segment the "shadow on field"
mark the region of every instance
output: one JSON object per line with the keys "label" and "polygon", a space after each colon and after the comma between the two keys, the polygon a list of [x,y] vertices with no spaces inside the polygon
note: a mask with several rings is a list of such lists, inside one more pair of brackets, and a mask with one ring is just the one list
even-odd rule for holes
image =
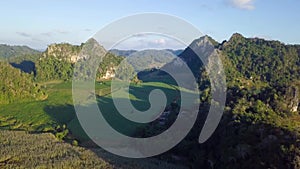
{"label": "shadow on field", "polygon": [[[102,159],[116,168],[131,169],[137,169],[141,168],[150,169],[154,168],[161,169],[166,169],[170,168],[171,169],[184,168],[184,167],[171,164],[160,160],[155,158],[139,159],[133,159],[121,157],[110,153],[95,144],[86,134],[82,128],[79,122],[75,113],[73,105],[61,105],[59,106],[46,106],[45,111],[55,120],[61,124],[66,124],[73,138],[79,141],[80,146],[90,150],[95,153],[98,157]],[[134,133],[136,128],[140,124],[131,122],[128,124],[128,120],[114,110],[111,99],[103,97],[98,100],[104,100],[104,103],[109,105],[103,105],[101,101],[99,101],[99,106],[107,110],[112,110],[103,113],[105,117],[115,129],[119,130],[125,134],[129,135]],[[140,103],[144,103],[141,100]]]}
{"label": "shadow on field", "polygon": [[[135,98],[130,100],[131,104],[137,110],[128,109],[126,105],[122,110],[126,114],[137,113],[136,110],[143,111],[147,111],[150,107],[149,96],[151,92],[156,89],[160,90],[164,92],[167,98],[167,105],[164,105],[158,112],[154,112],[159,116],[159,114],[166,110],[172,102],[176,102],[180,105],[180,94],[174,87],[174,89],[167,84],[164,84],[167,86],[155,86],[145,84],[143,85],[131,85],[129,88],[129,94]],[[98,105],[101,112],[104,117],[109,124],[116,130],[124,135],[131,136],[135,135],[137,128],[142,128],[148,125],[148,124],[137,123],[127,119],[118,111],[114,104],[114,101],[124,103],[128,100],[123,96],[117,95],[113,100],[110,94],[109,96],[105,96],[97,96]]]}
{"label": "shadow on field", "polygon": [[68,105],[51,106],[46,106],[44,109],[45,112],[54,120],[60,124],[67,124],[75,118],[76,114],[75,115],[75,110],[73,105],[67,104]]}
{"label": "shadow on field", "polygon": [[[113,165],[117,168],[129,168],[133,167],[140,168],[181,168],[183,167],[168,164],[160,160],[154,158],[140,159],[131,159],[117,156],[105,151],[97,146],[86,134],[82,128],[77,118],[74,107],[73,105],[66,105],[48,106],[44,108],[45,112],[50,116],[57,122],[61,124],[65,124],[74,138],[79,141],[80,146],[87,148],[91,150],[101,158]],[[160,90],[164,92],[167,98],[167,103],[166,108],[173,102],[180,104],[180,92],[174,87],[172,85],[160,83],[154,83],[150,84],[144,83],[141,85],[131,85],[129,89],[129,93],[136,99],[131,100],[132,105],[138,110],[142,111],[146,111],[150,108],[149,97],[150,92],[156,89]],[[117,110],[114,104],[114,102],[110,94],[106,94],[103,96],[97,96],[98,105],[100,110],[102,114],[106,120],[114,129],[123,134],[129,136],[135,136],[137,129],[139,129],[147,126],[148,124],[137,123],[129,120],[121,115]],[[128,100],[120,96],[114,99],[122,102]],[[130,113],[134,110],[124,110]],[[164,109],[159,111],[164,111]]]}
{"label": "shadow on field", "polygon": [[144,82],[162,82],[167,84],[172,85],[178,86],[177,82],[168,74],[163,71],[157,70],[146,70],[138,73],[138,78]]}
{"label": "shadow on field", "polygon": [[[135,136],[137,130],[144,127],[148,125],[148,124],[137,123],[127,119],[118,111],[114,104],[114,99],[115,101],[124,102],[128,100],[122,96],[112,99],[111,94],[107,94],[103,96],[97,96],[98,106],[102,114],[106,120],[114,129],[123,134],[129,136]],[[135,98],[130,100],[135,109],[142,111],[147,111],[150,107],[149,96],[151,92],[156,89],[160,90],[164,92],[167,98],[167,105],[161,108],[157,113],[158,115],[167,109],[172,102],[177,102],[177,104],[180,104],[180,92],[175,87],[168,84],[160,83],[156,84],[156,83],[153,84],[143,83],[143,85],[131,85],[129,89],[129,94]],[[45,107],[44,110],[53,120],[60,124],[65,124],[70,131],[72,135],[82,142],[84,142],[89,139],[86,134],[83,130],[77,118],[75,111],[74,106],[70,104],[60,105],[54,106],[50,105]],[[123,111],[128,111],[125,113],[136,113],[135,110],[129,110],[125,107]]]}

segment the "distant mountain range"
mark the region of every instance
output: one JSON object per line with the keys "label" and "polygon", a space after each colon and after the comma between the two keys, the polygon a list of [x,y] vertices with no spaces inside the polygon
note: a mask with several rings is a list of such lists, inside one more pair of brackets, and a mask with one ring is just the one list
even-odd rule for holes
{"label": "distant mountain range", "polygon": [[0,59],[7,59],[11,57],[21,56],[28,55],[38,54],[42,52],[29,48],[28,46],[11,46],[3,44],[1,45],[0,46]]}
{"label": "distant mountain range", "polygon": [[126,57],[129,56],[134,53],[138,51],[136,50],[122,50],[116,49],[113,49],[109,50],[109,52],[118,56],[122,56]]}
{"label": "distant mountain range", "polygon": [[[122,56],[127,57],[133,54],[134,53],[138,52],[142,52],[143,51],[131,50],[122,50],[116,49],[113,49],[109,50],[109,52],[118,56]],[[162,50],[152,50],[155,51],[166,51],[170,52],[175,55],[178,55],[184,51],[181,49],[176,50],[170,49],[164,49]]]}
{"label": "distant mountain range", "polygon": [[117,56],[122,56],[127,58],[127,62],[129,62],[133,67],[136,72],[142,71],[146,69],[156,68],[160,68],[166,64],[167,63],[168,63],[183,52],[183,50],[164,49],[162,50],[151,49],[138,51],[136,50],[125,50],[111,49],[113,50],[109,50],[109,52]]}

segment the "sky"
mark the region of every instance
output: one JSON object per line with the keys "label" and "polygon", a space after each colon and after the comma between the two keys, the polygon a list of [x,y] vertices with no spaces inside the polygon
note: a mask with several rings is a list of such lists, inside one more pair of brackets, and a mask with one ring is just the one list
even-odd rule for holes
{"label": "sky", "polygon": [[[0,19],[1,23],[0,30],[0,44],[19,45],[26,45],[35,49],[45,49],[49,44],[65,42],[75,44],[79,44],[94,36],[97,32],[110,23],[123,17],[146,12],[154,12],[168,14],[179,17],[192,24],[204,34],[208,34],[216,40],[220,42],[224,40],[228,40],[233,33],[237,32],[242,34],[247,37],[261,37],[266,39],[279,40],[288,44],[300,44],[300,13],[298,12],[300,8],[300,0],[189,0],[133,0],[129,1],[121,0],[45,0],[6,0],[0,2]],[[160,44],[170,40],[161,37],[153,38],[148,38],[150,47]],[[169,48],[180,48],[180,45],[171,42]]]}

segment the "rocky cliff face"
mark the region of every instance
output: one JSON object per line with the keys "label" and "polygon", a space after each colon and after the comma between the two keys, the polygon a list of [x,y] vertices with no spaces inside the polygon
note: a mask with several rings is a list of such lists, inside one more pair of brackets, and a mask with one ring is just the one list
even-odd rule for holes
{"label": "rocky cliff face", "polygon": [[107,52],[95,39],[91,38],[86,42],[81,44],[80,46],[76,45],[72,45],[67,43],[55,44],[49,45],[47,49],[43,54],[44,58],[48,57],[52,57],[56,58],[60,60],[64,60],[73,63],[75,63],[82,59],[86,59],[91,55],[99,54],[103,55],[103,53],[107,53]]}
{"label": "rocky cliff face", "polygon": [[82,45],[80,46],[73,45],[65,43],[61,44],[53,44],[48,46],[47,50],[43,53],[43,57],[54,57],[60,60],[63,60],[74,63],[78,61],[79,59],[83,59],[79,56],[79,54],[82,48]]}
{"label": "rocky cliff face", "polygon": [[108,68],[105,73],[100,79],[102,79],[106,80],[114,78],[116,76],[115,72],[117,68],[115,67],[108,67]]}
{"label": "rocky cliff face", "polygon": [[75,65],[74,69],[76,76],[75,78],[84,79],[91,79],[95,78],[98,72],[98,69],[101,62],[105,56],[106,56],[107,52],[104,48],[104,47],[99,44],[95,39],[89,39],[82,47],[82,48],[77,58],[77,62]]}
{"label": "rocky cliff face", "polygon": [[208,36],[203,36],[205,37],[202,37],[193,41],[189,46],[189,47],[184,50],[179,56],[182,59],[190,66],[192,70],[196,70],[192,67],[201,67],[203,64],[206,65],[211,54],[215,52],[215,50],[214,46],[212,42]]}
{"label": "rocky cliff face", "polygon": [[[172,63],[167,65],[166,66],[166,67],[170,67],[174,69],[177,69],[178,67],[182,67],[184,63],[187,64],[187,65],[194,75],[195,78],[199,78],[201,70],[206,69],[207,73],[211,75],[211,77],[215,77],[221,75],[222,64],[219,55],[220,57],[220,52],[216,47],[217,42],[216,42],[211,38],[208,36],[203,36],[193,41],[179,56],[179,58],[174,59]],[[216,79],[220,79],[221,77],[220,78],[216,78]]]}
{"label": "rocky cliff face", "polygon": [[292,112],[294,113],[298,111],[299,101],[300,101],[299,98],[299,88],[296,86],[292,86],[288,88],[286,94],[285,99],[287,100],[288,104],[288,109]]}
{"label": "rocky cliff face", "polygon": [[100,59],[102,62],[102,60],[107,53],[107,52],[104,47],[99,44],[95,39],[91,38],[85,43],[80,47],[82,47],[79,54],[77,58],[77,61],[81,59]]}

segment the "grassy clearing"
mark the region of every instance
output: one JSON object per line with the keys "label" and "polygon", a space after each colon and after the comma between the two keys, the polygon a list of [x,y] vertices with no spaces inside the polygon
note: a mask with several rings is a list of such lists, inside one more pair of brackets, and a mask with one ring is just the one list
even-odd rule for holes
{"label": "grassy clearing", "polygon": [[[43,84],[49,96],[47,100],[41,101],[36,101],[20,103],[14,103],[0,106],[0,129],[21,130],[37,132],[49,132],[54,131],[55,127],[58,125],[66,124],[68,128],[75,137],[82,141],[84,141],[88,139],[82,130],[78,121],[73,107],[72,92],[72,82],[52,81]],[[113,103],[111,92],[111,82],[109,81],[100,83],[96,83],[95,89],[98,96],[99,107],[107,119],[112,125],[114,127],[121,132],[129,135],[132,134],[139,125],[135,124],[131,125],[129,120],[126,119],[118,113]],[[176,86],[158,82],[146,82],[144,83],[130,86],[130,95],[131,101],[135,108],[142,111],[147,110],[150,106],[148,99],[150,92],[155,89],[160,89],[166,93],[168,104],[175,98],[179,96],[178,90]],[[116,99],[125,99],[127,94],[129,94],[119,88],[118,91],[112,91],[121,93]]]}
{"label": "grassy clearing", "polygon": [[[72,112],[72,106],[71,91],[69,87],[72,86],[68,83],[61,83],[59,84],[52,84],[47,86],[47,91],[49,95],[48,99],[43,101],[37,101],[18,103],[14,103],[5,105],[1,105],[0,110],[0,124],[11,122],[9,126],[5,126],[5,129],[16,129],[30,131],[51,131],[57,124],[61,123],[65,123],[71,120],[74,116],[74,112]],[[59,105],[70,105],[65,109],[61,109],[59,110],[55,108]],[[8,117],[15,120],[14,124],[13,122],[7,120]],[[3,125],[0,125],[0,129],[4,127]]]}
{"label": "grassy clearing", "polygon": [[[129,93],[125,89],[121,87],[123,82],[116,82],[116,88],[111,91],[111,83],[112,82],[109,81],[96,85],[96,89],[97,99],[101,112],[111,126],[119,132],[128,135],[133,135],[136,131],[136,129],[144,125],[142,124],[133,122],[125,118],[119,113],[114,104],[112,97],[112,91],[115,95],[114,100],[118,100],[120,101],[127,100],[128,94],[132,104],[137,110],[144,111],[150,109],[149,95],[152,90],[157,89],[161,90],[165,93],[167,100],[167,105],[171,103],[174,99],[180,96],[178,89],[176,86],[164,83],[156,82],[147,82],[139,84],[131,84],[129,89]],[[83,141],[89,140],[85,134],[80,125],[77,118],[74,118],[68,125],[73,135]],[[128,110],[127,107],[121,107],[122,111],[127,111],[126,114],[131,112],[134,110]]]}

